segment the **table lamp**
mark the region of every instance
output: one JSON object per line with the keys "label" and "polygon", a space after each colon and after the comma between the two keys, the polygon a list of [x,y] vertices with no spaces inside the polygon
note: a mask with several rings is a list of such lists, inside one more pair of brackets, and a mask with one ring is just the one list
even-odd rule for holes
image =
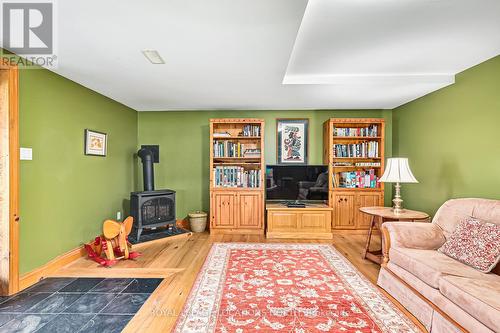
{"label": "table lamp", "polygon": [[379,182],[384,182],[395,183],[395,194],[393,200],[393,212],[398,215],[404,211],[402,207],[403,200],[402,200],[400,192],[401,187],[400,183],[418,183],[417,179],[415,178],[410,169],[407,158],[387,158],[387,165],[383,175],[379,180]]}

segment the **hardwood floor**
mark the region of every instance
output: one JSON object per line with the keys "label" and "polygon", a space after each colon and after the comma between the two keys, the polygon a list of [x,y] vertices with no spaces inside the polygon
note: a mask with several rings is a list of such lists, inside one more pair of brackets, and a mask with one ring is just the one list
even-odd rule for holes
{"label": "hardwood floor", "polygon": [[[174,239],[165,239],[135,246],[134,250],[141,252],[142,256],[133,261],[122,261],[110,269],[99,267],[93,261],[83,258],[55,272],[52,276],[119,277],[163,277],[164,280],[126,327],[123,332],[169,332],[173,327],[199,271],[211,246],[215,242],[307,243],[330,243],[352,262],[354,266],[372,282],[375,284],[380,267],[376,264],[360,258],[365,245],[366,235],[362,234],[351,234],[335,235],[332,240],[267,239],[260,235],[210,235],[206,233],[196,234]],[[380,246],[380,242],[374,241],[372,247]],[[405,313],[404,308],[398,305]]]}

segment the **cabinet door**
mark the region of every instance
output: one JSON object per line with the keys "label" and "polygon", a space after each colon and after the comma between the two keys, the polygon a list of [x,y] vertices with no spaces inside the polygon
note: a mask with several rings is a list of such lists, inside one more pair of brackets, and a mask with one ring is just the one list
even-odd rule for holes
{"label": "cabinet door", "polygon": [[262,217],[263,207],[262,197],[261,193],[249,192],[241,192],[238,194],[239,202],[239,227],[244,228],[261,228],[263,216]]}
{"label": "cabinet door", "polygon": [[235,227],[236,225],[235,205],[236,197],[235,193],[229,192],[214,192],[213,195],[213,223],[215,227]]}
{"label": "cabinet door", "polygon": [[334,228],[341,229],[355,229],[355,223],[354,219],[355,215],[355,201],[356,197],[355,194],[345,193],[340,194],[335,194],[334,197]]}
{"label": "cabinet door", "polygon": [[309,232],[330,232],[331,228],[330,211],[320,212],[305,212],[300,214],[300,231]]}
{"label": "cabinet door", "polygon": [[358,193],[356,209],[356,222],[357,228],[364,229],[368,229],[371,222],[371,216],[363,213],[359,211],[359,207],[364,207],[381,206],[381,193],[360,192],[362,193]]}
{"label": "cabinet door", "polygon": [[268,219],[267,224],[268,231],[273,232],[296,232],[298,228],[298,214],[294,212],[280,211],[268,211]]}

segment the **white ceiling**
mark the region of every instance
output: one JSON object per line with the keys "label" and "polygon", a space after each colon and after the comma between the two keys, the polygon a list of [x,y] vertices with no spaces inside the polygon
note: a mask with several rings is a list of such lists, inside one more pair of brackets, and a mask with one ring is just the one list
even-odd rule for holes
{"label": "white ceiling", "polygon": [[[59,0],[58,5],[58,67],[55,72],[138,110],[249,109],[327,109],[392,108],[450,84],[454,82],[454,74],[494,56],[500,54],[500,0],[308,0],[123,0]],[[167,62],[163,65],[152,65],[141,54],[141,49],[156,49]]]}

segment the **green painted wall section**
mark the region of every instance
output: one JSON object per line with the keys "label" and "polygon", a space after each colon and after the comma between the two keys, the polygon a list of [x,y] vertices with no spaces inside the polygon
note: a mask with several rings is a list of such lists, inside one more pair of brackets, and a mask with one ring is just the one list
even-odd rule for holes
{"label": "green painted wall section", "polygon": [[403,185],[403,198],[407,207],[434,213],[441,204],[449,198],[462,197],[479,197],[500,199],[500,61],[500,55],[490,60],[457,75],[455,84],[428,95],[398,108],[393,111],[394,156],[408,157],[414,174],[421,183]]}
{"label": "green painted wall section", "polygon": [[[103,219],[116,217],[116,211],[123,211],[128,204],[125,200],[129,197],[129,192],[134,188],[135,172],[135,165],[133,157],[137,144],[137,112],[99,94],[49,71],[40,69],[20,70],[20,147],[33,147],[33,161],[21,161],[21,173],[20,272],[25,273],[38,267],[100,234]],[[85,127],[108,133],[108,157],[85,156],[83,152]]]}
{"label": "green painted wall section", "polygon": [[[224,111],[140,112],[138,118],[138,144],[160,144],[160,164],[155,165],[156,188],[170,188],[177,191],[177,218],[184,218],[189,211],[202,209],[208,212],[209,204],[209,118],[263,118],[265,122],[265,159],[268,164],[276,164],[276,118],[309,118],[309,164],[322,164],[322,124],[326,119],[334,117],[381,117],[386,119],[386,156],[391,156],[392,150],[392,110],[362,110],[336,111]],[[138,166],[137,180],[138,188],[142,187],[142,177]],[[386,198],[390,203],[390,193]]]}

